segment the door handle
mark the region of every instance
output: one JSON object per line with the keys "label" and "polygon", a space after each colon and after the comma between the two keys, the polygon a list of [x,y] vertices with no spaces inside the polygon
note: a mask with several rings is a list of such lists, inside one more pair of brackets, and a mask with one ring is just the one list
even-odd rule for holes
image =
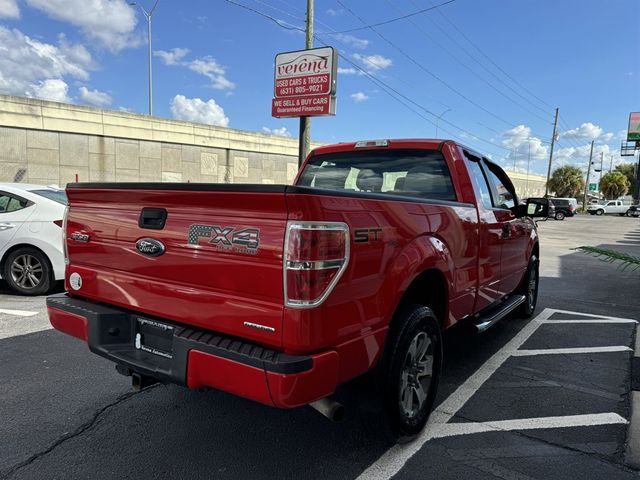
{"label": "door handle", "polygon": [[14,224],[6,223],[0,223],[0,231],[3,231],[8,230],[15,227],[15,225]]}
{"label": "door handle", "polygon": [[505,240],[506,239],[510,237],[510,229],[509,224],[504,224],[502,227],[502,236]]}

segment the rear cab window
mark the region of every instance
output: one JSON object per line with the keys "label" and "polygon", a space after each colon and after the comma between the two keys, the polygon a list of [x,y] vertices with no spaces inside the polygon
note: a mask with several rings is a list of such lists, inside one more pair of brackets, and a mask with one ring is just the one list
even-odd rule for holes
{"label": "rear cab window", "polygon": [[350,151],[315,155],[310,158],[299,178],[297,185],[345,192],[385,194],[448,201],[458,201],[447,163],[442,153],[436,150],[412,149],[390,149],[382,150]]}

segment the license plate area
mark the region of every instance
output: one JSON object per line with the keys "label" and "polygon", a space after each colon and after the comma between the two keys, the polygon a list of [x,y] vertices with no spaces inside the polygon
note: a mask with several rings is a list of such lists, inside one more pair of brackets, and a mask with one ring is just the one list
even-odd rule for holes
{"label": "license plate area", "polygon": [[136,324],[135,347],[140,350],[167,358],[171,359],[173,346],[174,326],[146,318],[136,317]]}

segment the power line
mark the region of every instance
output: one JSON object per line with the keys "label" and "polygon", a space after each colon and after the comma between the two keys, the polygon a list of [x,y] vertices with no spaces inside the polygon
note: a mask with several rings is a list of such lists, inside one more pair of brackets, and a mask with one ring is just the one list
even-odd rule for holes
{"label": "power line", "polygon": [[[456,0],[448,0],[448,1],[414,12],[410,14],[405,15],[385,21],[369,25],[367,25],[365,21],[365,26],[356,28],[333,32],[333,34],[339,34],[350,33],[367,29],[392,23],[401,20],[425,13],[429,11],[434,10],[446,5],[454,2]],[[338,1],[338,2],[343,8],[347,8],[342,3]]]}
{"label": "power line", "polygon": [[[450,85],[437,75],[429,70],[398,46],[371,26],[366,27],[370,29],[382,39],[409,60],[409,61],[457,95],[484,112],[507,125],[514,127],[519,126],[508,121],[479,104],[461,92]],[[366,22],[340,0],[336,2],[366,25]]]}
{"label": "power line", "polygon": [[460,35],[476,50],[492,64],[497,69],[508,78],[531,96],[549,108],[554,108],[554,107],[538,96],[503,69],[487,54],[479,47],[452,21],[442,12],[438,10],[438,12]]}
{"label": "power line", "polygon": [[[447,48],[439,42],[417,23],[412,18],[407,20],[421,33],[433,43],[455,60],[459,64],[473,75],[479,79],[499,94],[528,113],[547,123],[548,118],[544,118],[539,114],[532,111],[527,107],[517,101],[499,89],[492,83],[478,73],[476,69],[472,68]],[[401,11],[397,6],[393,4],[391,0],[385,0],[389,5],[400,13]]]}

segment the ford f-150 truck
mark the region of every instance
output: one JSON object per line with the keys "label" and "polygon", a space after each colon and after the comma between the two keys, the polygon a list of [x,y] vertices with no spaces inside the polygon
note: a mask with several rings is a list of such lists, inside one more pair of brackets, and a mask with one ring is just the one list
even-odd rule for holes
{"label": "ford f-150 truck", "polygon": [[534,217],[546,218],[544,199],[520,205],[511,181],[498,165],[452,140],[387,140],[330,145],[315,149],[306,160],[293,185],[78,183],[67,186],[69,204],[64,223],[67,293],[47,298],[50,323],[57,329],[87,342],[91,351],[114,362],[119,373],[132,376],[138,388],[156,382],[175,383],[192,389],[215,388],[283,409],[311,404],[329,416],[338,411],[330,397],[343,383],[370,372],[385,411],[386,423],[397,438],[413,437],[424,427],[433,405],[442,365],[442,331],[463,320],[482,331],[511,312],[530,317],[535,309],[538,286],[539,242]]}

